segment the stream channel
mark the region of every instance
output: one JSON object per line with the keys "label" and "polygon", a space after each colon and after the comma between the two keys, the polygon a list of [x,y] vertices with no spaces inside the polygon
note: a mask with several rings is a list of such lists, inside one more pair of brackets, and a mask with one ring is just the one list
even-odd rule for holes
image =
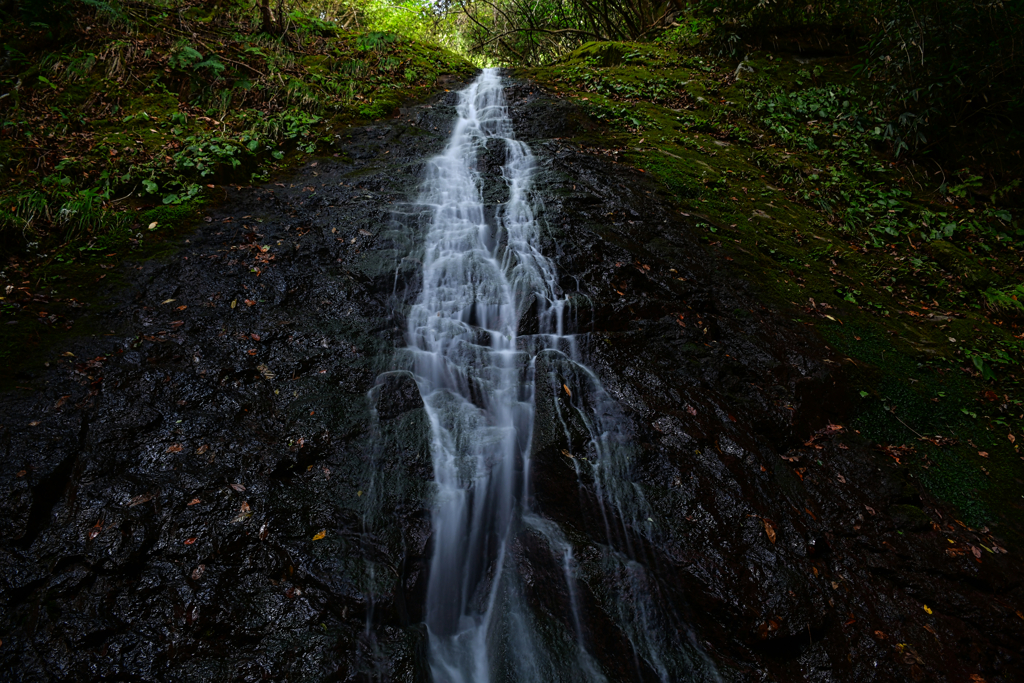
{"label": "stream channel", "polygon": [[109,306],[82,314],[110,332],[78,340],[0,399],[0,679],[15,681],[407,681],[443,683],[809,681],[1024,681],[1024,592],[1017,555],[971,552],[985,540],[925,494],[907,468],[896,468],[844,426],[850,408],[843,361],[802,325],[773,310],[698,239],[664,188],[601,147],[572,141],[597,129],[575,106],[496,70],[486,70],[468,85],[336,138],[334,151],[265,186],[229,188],[172,259],[125,265],[128,286],[111,292]]}

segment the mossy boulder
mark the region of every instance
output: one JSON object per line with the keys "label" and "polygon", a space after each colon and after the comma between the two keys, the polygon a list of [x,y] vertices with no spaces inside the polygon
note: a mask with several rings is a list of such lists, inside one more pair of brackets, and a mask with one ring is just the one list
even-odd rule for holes
{"label": "mossy boulder", "polygon": [[613,42],[588,42],[571,53],[565,61],[570,62],[581,61],[597,66],[607,67],[614,66],[622,63],[622,58],[627,52],[625,45]]}

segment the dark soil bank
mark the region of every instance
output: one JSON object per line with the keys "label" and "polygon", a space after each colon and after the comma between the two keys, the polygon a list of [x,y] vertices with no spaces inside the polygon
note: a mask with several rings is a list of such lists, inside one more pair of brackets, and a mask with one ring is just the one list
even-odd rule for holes
{"label": "dark soil bank", "polygon": [[[25,391],[0,396],[0,570],[0,679],[16,681],[95,680],[334,680],[427,681],[421,612],[429,547],[432,474],[422,403],[410,375],[394,370],[394,350],[403,345],[404,315],[418,287],[416,190],[423,160],[443,148],[453,118],[454,92],[337,141],[338,155],[307,164],[291,178],[254,189],[232,190],[172,260],[142,264],[108,316],[112,336],[80,340]],[[539,160],[548,244],[587,337],[586,356],[630,420],[637,449],[631,476],[652,512],[644,527],[614,523],[613,538],[633,560],[629,569],[658,607],[648,623],[655,641],[696,643],[729,681],[1024,681],[1024,598],[1019,557],[986,531],[970,531],[922,495],[915,481],[845,428],[844,358],[758,301],[756,285],[738,281],[698,244],[688,221],[644,174],[567,141],[587,124],[576,111],[525,83],[513,83],[507,92],[520,138],[530,142]],[[540,400],[532,466],[536,509],[562,527],[579,563],[578,597],[589,646],[612,681],[659,680],[658,664],[635,652],[616,615],[639,600],[593,558],[609,537],[586,465],[554,419],[554,399]],[[515,553],[536,611],[559,623],[569,619],[567,591],[541,540],[524,531]],[[481,169],[492,175],[500,161],[486,154]]]}

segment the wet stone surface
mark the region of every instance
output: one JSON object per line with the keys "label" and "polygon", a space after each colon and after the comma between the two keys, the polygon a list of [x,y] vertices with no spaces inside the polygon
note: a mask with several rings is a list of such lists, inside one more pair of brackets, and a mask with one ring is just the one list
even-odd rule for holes
{"label": "wet stone surface", "polygon": [[[0,678],[11,680],[428,680],[422,610],[430,550],[431,467],[425,419],[413,379],[395,359],[419,282],[415,195],[424,159],[443,148],[452,121],[456,92],[338,140],[336,152],[262,188],[232,190],[173,259],[139,266],[108,317],[112,336],[80,340],[28,390],[0,396],[0,641]],[[926,497],[913,479],[842,427],[847,404],[842,360],[806,331],[758,302],[756,286],[738,280],[703,249],[662,189],[612,157],[568,141],[587,122],[570,106],[518,81],[507,92],[518,136],[530,143],[542,167],[537,183],[550,236],[545,246],[575,303],[575,324],[587,357],[631,425],[630,496],[639,503],[610,518],[599,502],[581,426],[573,424],[574,396],[539,390],[531,485],[537,511],[560,525],[578,565],[577,600],[589,648],[612,680],[659,680],[658,663],[634,654],[621,614],[651,607],[648,627],[664,651],[694,642],[714,661],[724,681],[1011,681],[1024,679],[1024,592],[1017,553],[1000,553],[998,535],[964,528]],[[568,591],[542,536],[525,528],[512,546],[529,598],[554,635],[571,629]],[[559,367],[538,362],[538,384],[559,385]],[[599,549],[610,546],[628,561],[612,566]],[[480,169],[501,166],[498,150],[486,151]],[[568,415],[568,439],[556,414]]]}

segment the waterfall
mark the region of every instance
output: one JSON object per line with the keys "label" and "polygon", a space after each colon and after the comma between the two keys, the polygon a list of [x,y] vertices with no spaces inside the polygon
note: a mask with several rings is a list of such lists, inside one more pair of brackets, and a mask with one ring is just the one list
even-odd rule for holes
{"label": "waterfall", "polygon": [[[628,481],[629,446],[620,409],[595,376],[580,360],[575,336],[565,330],[570,299],[560,291],[556,266],[541,252],[541,234],[532,191],[537,164],[527,144],[515,139],[498,71],[489,68],[460,93],[454,129],[444,151],[428,161],[418,203],[428,217],[423,246],[421,291],[408,316],[407,341],[413,371],[428,415],[436,495],[433,510],[433,554],[430,562],[425,609],[431,672],[436,683],[543,682],[596,682],[606,680],[588,649],[581,629],[574,553],[562,530],[530,508],[528,487],[537,391],[565,392],[570,398],[566,407],[555,409],[572,449],[564,411],[576,411],[588,438],[575,461],[580,482],[580,459],[589,463],[589,480],[600,502],[608,543],[603,550],[607,574],[620,575],[633,603],[612,616],[634,650],[622,656],[647,663],[663,680],[680,680],[668,672],[672,656],[660,652],[660,645],[673,639],[650,634],[648,596],[636,586],[647,580],[632,559],[626,528],[650,523],[641,492]],[[516,537],[526,529],[544,538],[566,582],[572,632],[557,639],[527,604],[513,556]],[[500,173],[504,201],[487,204],[480,158],[497,153],[503,160]],[[519,321],[525,315],[536,316],[536,333],[519,335]]]}

